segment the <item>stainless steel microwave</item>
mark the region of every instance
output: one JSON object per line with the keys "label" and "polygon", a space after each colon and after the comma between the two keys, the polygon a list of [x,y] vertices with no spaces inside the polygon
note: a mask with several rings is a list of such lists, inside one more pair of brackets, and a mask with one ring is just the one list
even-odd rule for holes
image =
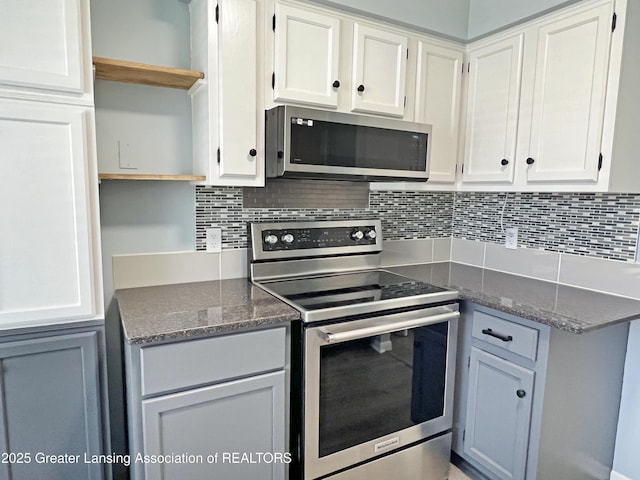
{"label": "stainless steel microwave", "polygon": [[266,169],[267,177],[306,178],[371,181],[426,181],[428,177],[431,140],[431,126],[398,120],[288,106],[277,107],[266,111],[265,140]]}

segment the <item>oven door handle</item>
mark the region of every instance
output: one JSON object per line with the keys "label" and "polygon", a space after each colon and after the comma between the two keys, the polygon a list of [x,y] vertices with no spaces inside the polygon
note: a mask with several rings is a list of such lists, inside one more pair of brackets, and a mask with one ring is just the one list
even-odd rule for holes
{"label": "oven door handle", "polygon": [[452,320],[459,318],[460,313],[456,311],[452,311],[447,313],[432,315],[415,319],[400,321],[390,321],[386,323],[378,325],[350,330],[331,333],[330,326],[319,329],[323,334],[324,341],[329,344],[358,339],[409,329]]}

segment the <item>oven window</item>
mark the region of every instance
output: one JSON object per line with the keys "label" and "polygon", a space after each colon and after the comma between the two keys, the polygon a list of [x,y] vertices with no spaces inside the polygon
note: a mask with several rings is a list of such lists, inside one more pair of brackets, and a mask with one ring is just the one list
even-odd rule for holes
{"label": "oven window", "polygon": [[444,415],[448,321],[397,333],[362,339],[321,347],[320,356],[320,406],[319,456],[322,457]]}

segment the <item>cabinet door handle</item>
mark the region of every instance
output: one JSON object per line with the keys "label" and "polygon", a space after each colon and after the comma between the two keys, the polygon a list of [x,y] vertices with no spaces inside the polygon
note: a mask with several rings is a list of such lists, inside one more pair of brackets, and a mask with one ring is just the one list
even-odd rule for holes
{"label": "cabinet door handle", "polygon": [[333,88],[339,88],[340,86],[340,82],[337,80],[335,80],[332,84]]}
{"label": "cabinet door handle", "polygon": [[253,148],[251,150],[250,148],[249,154],[251,157],[255,157],[257,154],[257,150]]}
{"label": "cabinet door handle", "polygon": [[520,389],[519,388],[516,392],[516,394],[518,397],[519,398],[524,398],[526,396],[526,392],[524,390]]}
{"label": "cabinet door handle", "polygon": [[510,335],[506,335],[495,332],[490,328],[482,329],[482,333],[499,339],[503,341],[504,342],[509,342],[513,340],[513,337]]}
{"label": "cabinet door handle", "polygon": [[502,159],[501,161],[501,165],[504,166],[508,165],[509,161],[506,159]]}
{"label": "cabinet door handle", "polygon": [[365,88],[365,86],[361,84],[361,85],[358,86],[357,89],[358,92],[364,92]]}
{"label": "cabinet door handle", "polygon": [[527,165],[531,165],[536,161],[533,158],[529,157],[526,160]]}

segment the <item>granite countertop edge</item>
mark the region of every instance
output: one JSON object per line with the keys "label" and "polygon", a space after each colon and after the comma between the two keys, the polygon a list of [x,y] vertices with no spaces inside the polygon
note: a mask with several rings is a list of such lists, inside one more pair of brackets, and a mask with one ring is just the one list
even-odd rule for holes
{"label": "granite countertop edge", "polygon": [[300,312],[251,283],[248,278],[221,280],[120,289],[115,292],[124,341],[129,345],[146,346],[219,336],[287,325],[300,318]]}
{"label": "granite countertop edge", "polygon": [[124,337],[129,345],[145,345],[166,343],[185,340],[192,340],[234,333],[242,333],[265,328],[270,328],[287,325],[291,322],[301,318],[297,312],[296,314],[282,315],[270,318],[264,318],[233,322],[226,323],[222,325],[215,325],[211,326],[185,329],[180,329],[169,332],[161,332],[156,334],[142,335],[128,335],[124,328]]}
{"label": "granite countertop edge", "polygon": [[[148,345],[196,339],[286,325],[300,318],[299,312],[251,283],[248,279],[213,281],[238,298],[217,322],[195,326],[185,319],[203,308],[185,307],[183,312],[172,313],[159,307],[151,307],[138,299],[137,294],[145,289],[164,288],[170,293],[172,288],[180,289],[181,294],[189,297],[192,289],[196,289],[208,282],[189,284],[177,284],[173,286],[143,287],[139,289],[128,289],[128,300],[122,304],[118,295],[122,290],[116,292],[125,342],[131,345]],[[459,291],[459,300],[464,301],[522,318],[560,330],[576,334],[581,334],[607,327],[640,319],[640,301],[614,295],[599,293],[604,299],[613,301],[617,299],[632,303],[602,319],[602,321],[582,318],[551,310],[542,302],[537,305],[535,301],[514,297],[505,305],[505,299],[484,292],[475,288],[458,285],[450,281],[439,285],[445,287]],[[469,267],[483,272],[495,272],[512,277],[525,278],[534,285],[538,282],[547,288],[573,288],[584,293],[589,290],[548,281],[475,267]],[[156,317],[174,315],[171,325],[162,325],[161,321],[155,322]],[[387,266],[383,269],[394,271],[402,270],[404,266]],[[415,267],[426,267],[436,265],[433,263],[411,265]],[[258,289],[259,294],[246,295],[252,289]],[[450,265],[463,265],[452,262],[441,262]]]}
{"label": "granite countertop edge", "polygon": [[468,302],[509,314],[557,329],[576,334],[582,334],[591,332],[602,328],[632,321],[640,318],[640,309],[636,315],[621,317],[612,320],[608,320],[596,325],[582,326],[578,324],[579,320],[575,318],[553,312],[535,309],[535,308],[525,304],[517,304],[513,306],[509,306],[505,305],[493,297],[464,289],[458,287],[459,295],[459,300]]}
{"label": "granite countertop edge", "polygon": [[608,293],[593,291],[585,288],[563,284],[558,282],[533,278],[510,273],[452,262],[435,262],[402,266],[384,267],[393,271],[402,270],[407,267],[430,267],[439,263],[460,268],[468,268],[472,270],[481,271],[483,275],[488,272],[510,278],[524,279],[532,285],[538,284],[545,287],[551,286],[555,288],[557,293],[558,289],[566,289],[576,292],[589,292],[611,301],[632,302],[632,310],[620,314],[614,313],[600,321],[589,323],[578,317],[555,311],[550,310],[541,305],[537,305],[532,301],[521,300],[517,298],[508,299],[510,304],[506,305],[503,299],[474,288],[468,288],[451,282],[451,277],[446,284],[437,282],[440,286],[457,290],[459,294],[459,300],[464,301],[551,327],[555,329],[577,334],[583,334],[591,332],[607,327],[629,322],[640,319],[640,300]]}

